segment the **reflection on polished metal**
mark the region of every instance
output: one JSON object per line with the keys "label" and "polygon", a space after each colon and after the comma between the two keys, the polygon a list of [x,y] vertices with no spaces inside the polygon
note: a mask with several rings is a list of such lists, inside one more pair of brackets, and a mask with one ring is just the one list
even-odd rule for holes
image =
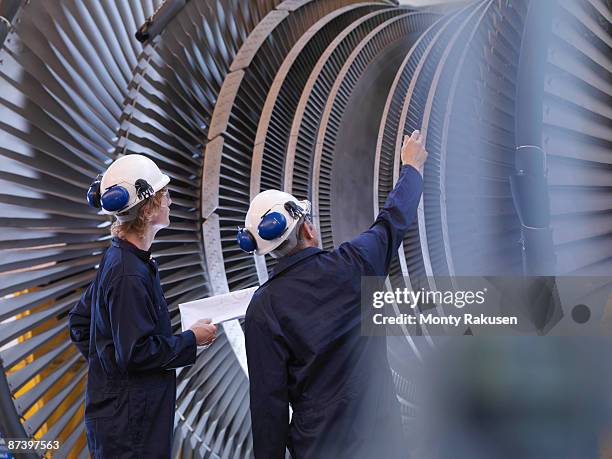
{"label": "reflection on polished metal", "polygon": [[[530,0],[483,0],[430,9],[412,9],[393,1],[323,0],[189,0],[153,38],[141,45],[134,33],[162,4],[161,0],[99,2],[91,0],[0,1],[2,46],[0,53],[0,181],[0,251],[0,432],[6,436],[61,440],[60,458],[73,451],[79,458],[87,455],[82,418],[87,365],[67,339],[66,314],[91,278],[108,239],[110,220],[87,206],[84,195],[90,180],[121,154],[140,153],[152,157],[172,179],[171,226],[160,234],[152,249],[157,260],[174,327],[179,328],[178,303],[260,284],[275,261],[269,257],[255,260],[234,243],[235,227],[243,223],[250,199],[262,189],[280,188],[312,202],[323,248],[330,249],[367,227],[397,180],[402,136],[419,127],[425,134],[429,159],[424,171],[425,189],[418,216],[392,263],[388,288],[398,288],[425,278],[429,288],[451,275],[522,273],[520,221],[512,199],[509,177],[515,172],[516,147],[524,145],[525,131],[517,121],[539,115],[541,122],[529,138],[546,153],[547,185],[538,192],[547,194],[557,274],[604,274],[612,272],[611,161],[612,39],[610,6],[599,0],[561,0],[550,10],[537,81],[528,82],[543,89],[539,102],[517,96],[531,91],[521,74],[537,20],[529,16]],[[242,331],[236,322],[224,327],[214,345],[200,355],[194,366],[179,371],[174,456],[251,458],[253,454]],[[419,397],[410,372],[436,340],[421,330],[411,336],[389,338],[389,355],[408,435]]]}

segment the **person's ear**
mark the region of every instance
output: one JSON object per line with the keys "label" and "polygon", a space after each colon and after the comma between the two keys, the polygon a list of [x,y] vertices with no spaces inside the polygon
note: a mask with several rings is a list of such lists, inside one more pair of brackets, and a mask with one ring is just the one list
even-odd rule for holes
{"label": "person's ear", "polygon": [[313,223],[307,220],[305,220],[303,225],[302,226],[302,235],[305,240],[313,240],[315,237],[315,228]]}

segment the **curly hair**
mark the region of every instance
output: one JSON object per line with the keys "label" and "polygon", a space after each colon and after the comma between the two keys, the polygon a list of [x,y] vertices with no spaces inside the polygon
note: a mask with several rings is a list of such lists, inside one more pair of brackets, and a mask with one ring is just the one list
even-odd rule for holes
{"label": "curly hair", "polygon": [[167,189],[168,188],[164,187],[153,195],[153,196],[144,200],[140,205],[137,217],[133,220],[122,223],[116,220],[113,223],[111,227],[111,234],[122,239],[126,237],[127,234],[133,234],[140,238],[144,237],[145,231],[152,218],[160,209],[162,201]]}

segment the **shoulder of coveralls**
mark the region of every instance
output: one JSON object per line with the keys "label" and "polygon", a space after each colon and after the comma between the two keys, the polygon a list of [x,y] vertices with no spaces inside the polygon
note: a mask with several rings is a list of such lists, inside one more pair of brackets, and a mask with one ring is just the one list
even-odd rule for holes
{"label": "shoulder of coveralls", "polygon": [[136,276],[141,278],[145,281],[153,276],[148,263],[139,258],[138,256],[130,251],[113,246],[108,249],[103,268],[102,278],[101,280],[103,285],[110,285],[127,276]]}
{"label": "shoulder of coveralls", "polygon": [[266,283],[255,291],[250,301],[245,314],[245,322],[258,321],[263,321],[265,315],[270,312],[267,310],[270,306],[267,291],[269,287]]}

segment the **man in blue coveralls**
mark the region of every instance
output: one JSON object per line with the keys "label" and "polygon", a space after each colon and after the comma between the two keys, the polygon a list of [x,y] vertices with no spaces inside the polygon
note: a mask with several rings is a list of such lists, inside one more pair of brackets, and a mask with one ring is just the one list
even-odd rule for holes
{"label": "man in blue coveralls", "polygon": [[176,368],[194,364],[196,357],[196,346],[210,343],[215,337],[216,327],[207,320],[198,321],[188,331],[172,335],[170,317],[161,286],[157,264],[151,256],[150,247],[157,231],[169,225],[169,207],[171,203],[167,186],[170,179],[147,157],[139,155],[125,155],[111,164],[105,174],[94,181],[87,194],[89,204],[117,217],[111,228],[114,237],[111,246],[105,251],[95,278],[69,314],[70,337],[89,364],[85,406],[85,421],[88,447],[92,458],[170,458],[176,398]]}
{"label": "man in blue coveralls", "polygon": [[[395,389],[387,357],[386,337],[360,336],[361,276],[387,276],[391,260],[415,217],[423,186],[422,169],[427,156],[419,130],[405,137],[401,152],[402,167],[398,181],[372,226],[354,239],[329,252],[319,249],[317,230],[310,220],[310,203],[277,190],[264,191],[254,198],[247,214],[245,228],[240,230],[237,239],[242,249],[260,255],[269,253],[280,259],[265,282],[255,293],[246,313],[245,332],[250,384],[251,419],[255,455],[257,459],[284,459],[286,446],[293,458],[364,458],[394,458],[407,457],[402,447],[401,420]],[[294,411],[289,424],[289,403]]]}

